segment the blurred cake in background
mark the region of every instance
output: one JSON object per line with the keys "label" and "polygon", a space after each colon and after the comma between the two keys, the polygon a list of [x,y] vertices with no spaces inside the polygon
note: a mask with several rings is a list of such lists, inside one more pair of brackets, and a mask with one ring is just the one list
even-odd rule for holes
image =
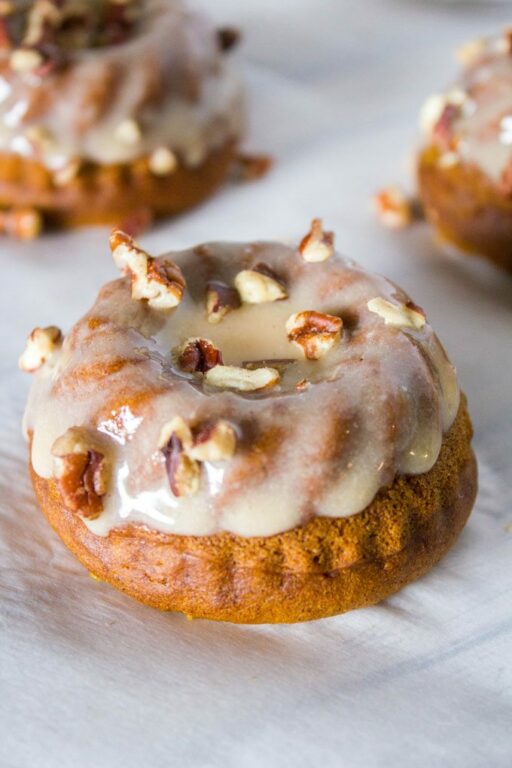
{"label": "blurred cake in background", "polygon": [[175,214],[200,202],[216,189],[229,172],[243,128],[244,118],[243,88],[235,68],[231,65],[229,53],[239,38],[234,29],[217,29],[203,16],[190,10],[181,0],[36,0],[17,2],[2,0],[0,7],[0,228],[24,237],[36,234],[42,224],[64,227],[95,223],[121,224],[135,232],[155,217]]}
{"label": "blurred cake in background", "polygon": [[459,79],[448,90],[430,97],[425,103],[421,115],[424,143],[418,162],[419,189],[426,215],[441,240],[452,244],[466,252],[485,256],[500,266],[512,271],[512,30],[494,38],[471,41],[458,50],[458,57],[463,67]]}

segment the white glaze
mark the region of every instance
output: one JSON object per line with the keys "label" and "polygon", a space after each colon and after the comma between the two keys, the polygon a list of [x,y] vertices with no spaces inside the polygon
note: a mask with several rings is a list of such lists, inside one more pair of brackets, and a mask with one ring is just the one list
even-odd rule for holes
{"label": "white glaze", "polygon": [[[459,405],[459,391],[453,368],[428,323],[418,330],[391,326],[366,308],[368,300],[378,296],[398,304],[408,300],[404,293],[386,280],[370,274],[337,255],[323,264],[307,264],[294,249],[278,244],[260,243],[249,245],[214,244],[170,255],[182,268],[188,285],[182,304],[165,316],[132,299],[127,278],[110,283],[102,290],[91,312],[83,318],[66,338],[60,355],[36,374],[25,417],[25,430],[33,434],[32,461],[38,475],[48,478],[52,474],[51,445],[70,425],[95,427],[110,438],[115,478],[100,518],[85,523],[99,536],[126,522],[138,521],[159,530],[184,534],[206,535],[223,530],[246,536],[269,535],[292,528],[314,515],[347,516],[363,510],[381,487],[391,482],[397,473],[426,473],[437,460],[444,432],[451,426]],[[236,428],[240,440],[233,460],[204,465],[200,492],[193,497],[173,497],[157,442],[162,425],[178,414],[196,424],[208,419],[227,418]],[[298,361],[287,368],[278,387],[264,393],[246,395],[204,387],[200,381],[175,369],[170,351],[192,335],[209,338],[222,350],[226,365],[257,359],[292,358]],[[288,300],[245,306],[227,315],[217,326],[207,323],[204,306],[205,283],[212,278],[232,284],[236,272],[263,261],[287,281]],[[307,308],[339,315],[345,320],[341,342],[319,361],[304,361],[299,349],[288,341],[284,327],[289,315]],[[276,449],[269,454],[258,448],[256,434],[270,430],[280,430],[274,438]],[[97,367],[117,360],[126,363],[119,372],[101,377]],[[300,393],[295,385],[306,377],[312,384]]]}
{"label": "white glaze", "polygon": [[[202,15],[188,10],[180,0],[144,0],[145,12],[139,28],[129,41],[113,46],[75,51],[71,64],[63,74],[42,78],[14,73],[7,64],[8,52],[0,52],[0,150],[38,159],[53,170],[65,166],[71,158],[81,158],[106,164],[132,161],[164,145],[174,151],[190,166],[198,165],[211,150],[240,137],[244,121],[244,102],[241,82],[227,56],[219,51],[214,27]],[[141,126],[141,140],[133,143],[120,141],[116,130],[125,120],[136,120]],[[157,76],[164,84],[163,95],[150,104],[140,107]],[[90,95],[96,90],[101,90],[105,83],[107,94],[106,105],[96,113]],[[44,141],[29,140],[33,126],[43,129],[49,138]],[[109,85],[108,77],[114,70],[118,73]],[[187,92],[197,88],[197,94]]]}

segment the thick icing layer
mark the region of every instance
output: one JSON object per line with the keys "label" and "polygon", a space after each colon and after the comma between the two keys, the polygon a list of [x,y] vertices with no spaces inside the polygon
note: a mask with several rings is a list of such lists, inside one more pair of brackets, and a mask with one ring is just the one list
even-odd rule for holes
{"label": "thick icing layer", "polygon": [[[188,286],[177,308],[164,314],[132,299],[128,277],[104,286],[91,310],[71,331],[59,352],[36,373],[25,417],[25,430],[33,435],[32,460],[36,472],[47,479],[52,473],[51,445],[70,426],[85,426],[100,431],[109,444],[114,475],[102,515],[85,524],[100,536],[125,523],[138,522],[169,533],[205,535],[224,530],[245,536],[270,535],[293,528],[315,515],[350,516],[366,508],[377,492],[399,473],[424,473],[436,462],[444,434],[454,420],[459,404],[459,391],[453,367],[428,323],[418,329],[388,324],[366,305],[376,296],[400,306],[409,300],[399,288],[337,255],[322,263],[307,263],[293,247],[264,242],[251,244],[212,244],[170,255],[181,267]],[[177,415],[194,424],[225,418],[235,427],[239,444],[230,461],[202,463],[200,490],[195,496],[177,498],[172,494],[158,442],[161,426]],[[279,385],[267,391],[247,394],[210,387],[200,378],[180,370],[171,352],[191,336],[208,337],[222,350],[225,364],[240,365],[252,361],[287,359]],[[241,306],[212,326],[205,313],[206,283],[217,279],[232,285],[236,274],[264,261],[287,284],[287,300]],[[320,360],[307,360],[286,335],[285,323],[292,313],[311,309],[343,318],[342,339]]]}
{"label": "thick icing layer", "polygon": [[461,49],[462,58],[466,65],[458,81],[447,92],[431,97],[427,102],[423,113],[424,125],[429,140],[437,144],[443,152],[439,163],[449,166],[461,161],[476,165],[495,182],[501,182],[512,161],[512,42],[508,33],[501,37],[474,41]]}
{"label": "thick icing layer", "polygon": [[216,31],[204,16],[188,10],[180,0],[143,0],[141,17],[132,36],[120,44],[72,51],[70,62],[63,70],[41,77],[36,74],[14,72],[9,63],[10,51],[0,49],[0,152],[12,152],[36,159],[54,170],[64,166],[72,159],[79,158],[107,164],[125,162],[147,155],[160,146],[169,148],[191,166],[201,163],[210,151],[240,136],[243,126],[244,110],[241,84],[226,55],[220,50]]}

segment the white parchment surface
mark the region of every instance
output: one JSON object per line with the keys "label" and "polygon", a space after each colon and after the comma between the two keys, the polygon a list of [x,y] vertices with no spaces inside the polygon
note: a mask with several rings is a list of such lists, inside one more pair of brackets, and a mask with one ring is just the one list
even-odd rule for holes
{"label": "white parchment surface", "polygon": [[159,614],[92,580],[49,529],[32,499],[20,422],[30,379],[15,368],[26,334],[36,325],[59,324],[65,331],[88,308],[101,284],[115,276],[104,229],[45,237],[35,244],[0,243],[1,380],[0,407],[0,764],[3,768],[218,768],[289,767],[378,768],[508,768],[512,763],[512,408],[512,280],[486,264],[441,256],[423,225],[399,234],[381,229],[373,217],[368,198],[380,185],[407,179],[407,155],[414,142],[417,111],[425,96],[449,80],[455,69],[452,53],[455,44],[510,22],[509,5],[351,0],[201,0],[220,21],[245,27],[247,40],[241,54],[251,91],[252,130],[247,147],[273,153],[276,168],[264,182],[228,189],[196,211],[145,235],[142,243],[155,253],[212,239],[299,238],[314,215],[323,215],[342,252],[401,283],[427,312],[456,365],[470,404],[480,467],[480,491],[475,511],[458,544],[432,573],[379,606],[332,619],[289,627],[237,627]]}

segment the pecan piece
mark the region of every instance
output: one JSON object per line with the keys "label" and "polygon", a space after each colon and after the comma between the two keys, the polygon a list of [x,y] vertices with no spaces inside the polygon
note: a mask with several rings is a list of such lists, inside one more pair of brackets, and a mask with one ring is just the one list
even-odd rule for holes
{"label": "pecan piece", "polygon": [[269,172],[273,165],[273,159],[270,155],[260,154],[253,154],[241,153],[237,155],[232,171],[232,179],[236,182],[248,182],[258,180],[265,177]]}
{"label": "pecan piece", "polygon": [[120,230],[114,229],[110,239],[110,244],[114,261],[123,272],[130,275],[132,285],[131,296],[137,300],[147,300],[150,307],[163,310],[171,309],[175,307],[181,302],[186,284],[180,269],[176,264],[168,259],[158,260],[152,257],[139,247],[131,237]]}
{"label": "pecan piece", "polygon": [[234,309],[238,309],[241,305],[240,295],[236,289],[231,287],[220,281],[211,281],[207,283],[206,296],[206,307],[208,322],[212,324],[217,324],[223,319],[225,315]]}
{"label": "pecan piece", "polygon": [[413,204],[398,187],[390,186],[380,191],[374,198],[375,209],[380,221],[387,227],[395,229],[401,229],[407,227],[412,223],[414,216]]}
{"label": "pecan piece", "polygon": [[106,494],[110,471],[109,464],[102,450],[98,449],[91,439],[88,430],[80,427],[72,427],[54,442],[51,451],[53,456],[54,474],[61,495],[66,508],[86,519],[92,520],[98,517],[103,510],[103,498]]}
{"label": "pecan piece", "polygon": [[59,328],[54,326],[50,326],[45,328],[37,327],[32,331],[27,340],[26,348],[19,360],[19,366],[23,371],[32,373],[38,370],[60,347],[62,343],[62,334]]}
{"label": "pecan piece", "polygon": [[280,374],[276,369],[267,367],[258,368],[253,370],[243,368],[236,366],[217,365],[205,373],[205,380],[209,385],[220,388],[233,389],[248,392],[255,392],[269,389],[276,385],[280,379]]}
{"label": "pecan piece", "polygon": [[303,311],[290,316],[286,323],[286,329],[289,341],[293,343],[301,349],[307,359],[316,360],[324,356],[340,339],[342,324],[341,318],[315,311]]}
{"label": "pecan piece", "polygon": [[170,175],[177,169],[178,161],[175,153],[166,147],[162,146],[155,149],[148,158],[148,165],[150,170],[155,176],[164,177]]}
{"label": "pecan piece", "polygon": [[386,325],[391,325],[397,327],[407,327],[416,330],[422,329],[426,322],[425,312],[411,301],[404,304],[395,304],[381,297],[376,297],[367,302],[368,309],[382,318]]}
{"label": "pecan piece", "polygon": [[236,275],[234,282],[241,299],[245,303],[255,304],[271,302],[286,299],[288,295],[285,287],[275,272],[267,265],[263,263],[259,263],[250,269],[243,270]]}
{"label": "pecan piece", "polygon": [[191,458],[201,462],[209,461],[210,462],[226,460],[230,459],[234,455],[236,447],[236,434],[235,430],[231,424],[224,420],[220,420],[212,424],[208,424],[199,429],[194,435],[192,447],[189,449],[188,454]]}
{"label": "pecan piece", "polygon": [[181,369],[186,372],[203,374],[215,366],[223,363],[222,354],[210,340],[196,337],[187,339],[178,351],[178,362]]}
{"label": "pecan piece", "polygon": [[172,493],[177,497],[194,495],[199,490],[200,472],[200,467],[197,461],[188,455],[188,451],[192,446],[193,440],[191,430],[185,421],[179,415],[163,426],[160,436],[159,447],[164,457],[166,469]]}
{"label": "pecan piece", "polygon": [[222,27],[217,30],[217,40],[219,48],[223,53],[231,50],[240,42],[241,35],[239,30],[234,27]]}
{"label": "pecan piece", "polygon": [[26,208],[24,209],[13,209],[6,211],[0,211],[0,232],[21,240],[30,240],[34,239],[40,235],[43,228],[43,218],[40,212],[35,209]]}
{"label": "pecan piece", "polygon": [[310,232],[303,238],[299,246],[299,251],[306,262],[315,263],[322,262],[332,257],[334,253],[334,241],[335,237],[333,232],[327,232],[323,230],[323,224],[321,219],[317,218],[312,220]]}

